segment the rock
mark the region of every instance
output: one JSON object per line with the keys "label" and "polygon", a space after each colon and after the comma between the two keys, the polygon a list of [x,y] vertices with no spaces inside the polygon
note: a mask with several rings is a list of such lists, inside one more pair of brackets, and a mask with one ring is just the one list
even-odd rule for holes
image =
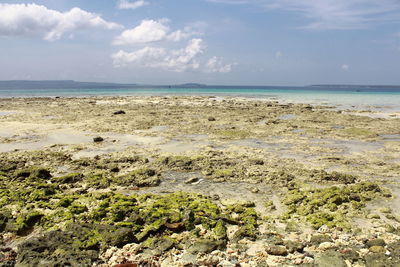
{"label": "rock", "polygon": [[116,111],[112,114],[117,115],[126,114],[126,112],[122,110],[118,110],[120,111]]}
{"label": "rock", "polygon": [[127,228],[119,228],[103,234],[103,238],[104,242],[111,246],[119,247],[120,248],[125,245],[136,241],[133,233],[131,229]]}
{"label": "rock", "polygon": [[215,194],[212,196],[212,200],[217,201],[220,199],[220,196],[216,194]]}
{"label": "rock", "polygon": [[274,233],[265,233],[267,234],[263,235],[263,240],[265,240],[268,244],[277,245],[284,245],[284,242],[281,236],[281,235]]}
{"label": "rock", "polygon": [[260,159],[250,159],[249,162],[250,164],[255,165],[264,165],[264,161]]}
{"label": "rock", "polygon": [[347,267],[347,265],[345,261],[339,252],[333,251],[330,251],[319,254],[315,257],[314,266],[323,267],[333,267],[331,266],[340,267]]}
{"label": "rock", "polygon": [[145,250],[144,249],[143,255],[146,257],[151,257],[160,256],[165,252],[175,246],[175,243],[173,239],[168,237],[163,237],[153,240],[153,241],[149,247]]}
{"label": "rock", "polygon": [[329,235],[319,234],[314,234],[316,235],[312,235],[310,240],[311,244],[316,245],[318,245],[324,242],[332,242],[332,240],[330,236]]}
{"label": "rock", "polygon": [[136,267],[140,266],[136,263],[125,263],[121,264],[113,265],[113,267]]}
{"label": "rock", "polygon": [[380,219],[380,216],[377,214],[368,214],[367,217],[369,219]]}
{"label": "rock", "polygon": [[394,262],[393,261],[393,260],[386,256],[382,253],[370,253],[366,255],[364,259],[367,267],[391,267],[400,266]]}
{"label": "rock", "polygon": [[385,253],[386,251],[386,249],[382,246],[371,246],[370,248],[369,246],[369,251],[373,253]]}
{"label": "rock", "polygon": [[260,190],[256,187],[251,187],[250,190],[252,193],[258,193]]}
{"label": "rock", "polygon": [[92,266],[98,258],[98,251],[90,249],[82,249],[72,246],[72,241],[79,242],[80,235],[76,232],[77,236],[73,233],[60,231],[51,231],[44,234],[43,236],[31,238],[23,242],[19,245],[16,266],[35,266],[39,267],[54,266]]}
{"label": "rock", "polygon": [[319,244],[318,248],[322,250],[325,250],[334,248],[338,247],[332,242],[324,242],[320,244]]}
{"label": "rock", "polygon": [[3,267],[11,267],[15,266],[15,262],[17,254],[13,249],[6,247],[0,247],[0,266]]}
{"label": "rock", "polygon": [[204,239],[205,240],[200,240],[195,242],[192,246],[189,247],[188,252],[192,254],[205,253],[209,253],[215,250],[221,250],[225,248],[226,246],[226,242],[222,240],[218,240]]}
{"label": "rock", "polygon": [[193,177],[191,178],[190,178],[184,181],[186,182],[183,183],[187,184],[190,184],[195,183],[199,181],[199,178],[197,177]]}
{"label": "rock", "polygon": [[224,260],[220,262],[218,266],[225,267],[234,267],[239,265],[237,265],[232,263],[226,260]]}
{"label": "rock", "polygon": [[322,225],[318,230],[319,233],[329,233],[330,231],[329,227],[326,225]]}
{"label": "rock", "polygon": [[208,117],[208,121],[215,121],[217,120],[213,117]]}
{"label": "rock", "polygon": [[386,244],[386,243],[383,239],[377,238],[378,239],[373,239],[369,240],[366,242],[366,246],[370,248],[370,247],[375,246],[380,246],[384,247]]}
{"label": "rock", "polygon": [[268,254],[278,256],[286,256],[288,255],[288,251],[285,246],[276,246],[272,245],[274,246],[268,246],[266,250]]}
{"label": "rock", "polygon": [[184,253],[186,254],[183,254],[180,260],[180,263],[184,266],[197,266],[195,265],[197,261],[197,256],[189,253]]}
{"label": "rock", "polygon": [[385,214],[390,213],[393,211],[391,209],[386,207],[387,208],[381,208],[378,210],[382,213],[387,213]]}
{"label": "rock", "polygon": [[284,243],[284,244],[288,250],[289,253],[300,252],[302,252],[305,246],[303,243],[296,241],[289,240],[285,240]]}
{"label": "rock", "polygon": [[234,199],[222,199],[221,202],[222,205],[225,206],[232,206],[230,205],[239,206],[239,205],[241,206],[249,208],[250,207],[255,207],[255,203],[251,201],[242,201]]}
{"label": "rock", "polygon": [[99,142],[103,142],[104,140],[105,139],[99,136],[98,137],[94,137],[93,140],[93,142],[98,143]]}

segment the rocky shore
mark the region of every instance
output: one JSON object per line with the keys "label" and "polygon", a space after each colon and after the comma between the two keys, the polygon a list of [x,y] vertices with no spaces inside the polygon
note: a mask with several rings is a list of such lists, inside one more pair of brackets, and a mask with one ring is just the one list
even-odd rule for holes
{"label": "rocky shore", "polygon": [[400,266],[400,123],[399,114],[382,115],[382,111],[360,110],[338,110],[334,107],[287,104],[256,99],[182,96],[178,97],[117,97],[0,99],[0,266],[112,266],[119,267],[154,266]]}

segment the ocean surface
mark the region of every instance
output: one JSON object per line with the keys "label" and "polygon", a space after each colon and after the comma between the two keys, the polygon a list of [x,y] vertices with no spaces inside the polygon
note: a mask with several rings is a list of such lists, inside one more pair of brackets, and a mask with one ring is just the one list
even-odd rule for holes
{"label": "ocean surface", "polygon": [[340,109],[365,109],[378,110],[384,112],[400,112],[400,88],[364,87],[294,87],[257,87],[245,86],[241,87],[235,86],[218,86],[214,87],[208,86],[203,87],[186,88],[182,87],[161,87],[111,88],[53,89],[0,89],[0,98],[39,97],[69,97],[92,96],[177,96],[185,95],[190,96],[242,97],[279,101],[285,103],[305,103],[323,105],[333,105]]}

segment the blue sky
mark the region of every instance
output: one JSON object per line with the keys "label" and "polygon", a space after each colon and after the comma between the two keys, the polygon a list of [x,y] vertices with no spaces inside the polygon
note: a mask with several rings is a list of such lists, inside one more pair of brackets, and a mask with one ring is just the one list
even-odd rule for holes
{"label": "blue sky", "polygon": [[21,79],[68,79],[88,81],[157,84],[172,84],[194,82],[211,84],[284,85],[301,85],[326,83],[377,84],[400,84],[400,2],[396,0],[176,0],[78,0],[0,1],[0,80]]}

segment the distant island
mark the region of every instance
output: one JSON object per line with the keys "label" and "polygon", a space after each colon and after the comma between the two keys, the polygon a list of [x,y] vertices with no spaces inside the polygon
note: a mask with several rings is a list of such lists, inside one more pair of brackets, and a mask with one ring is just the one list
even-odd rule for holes
{"label": "distant island", "polygon": [[87,82],[83,82],[71,80],[10,80],[6,81],[0,81],[0,90],[38,90],[43,89],[47,90],[52,89],[56,90],[59,89],[115,89],[128,88],[132,89],[155,88],[170,88],[187,89],[196,88],[200,89],[202,88],[207,89],[211,88],[216,89],[276,89],[305,90],[303,89],[312,90],[327,90],[350,91],[358,91],[381,90],[396,91],[400,90],[400,85],[360,85],[338,84],[319,84],[304,86],[282,86],[260,85],[209,85],[197,83],[187,83],[181,84],[161,85],[141,84],[131,83],[133,84],[117,83]]}
{"label": "distant island", "polygon": [[338,84],[318,84],[316,85],[310,85],[310,87],[329,88],[380,88],[385,89],[385,88],[389,89],[392,88],[400,88],[400,85],[362,85]]}

